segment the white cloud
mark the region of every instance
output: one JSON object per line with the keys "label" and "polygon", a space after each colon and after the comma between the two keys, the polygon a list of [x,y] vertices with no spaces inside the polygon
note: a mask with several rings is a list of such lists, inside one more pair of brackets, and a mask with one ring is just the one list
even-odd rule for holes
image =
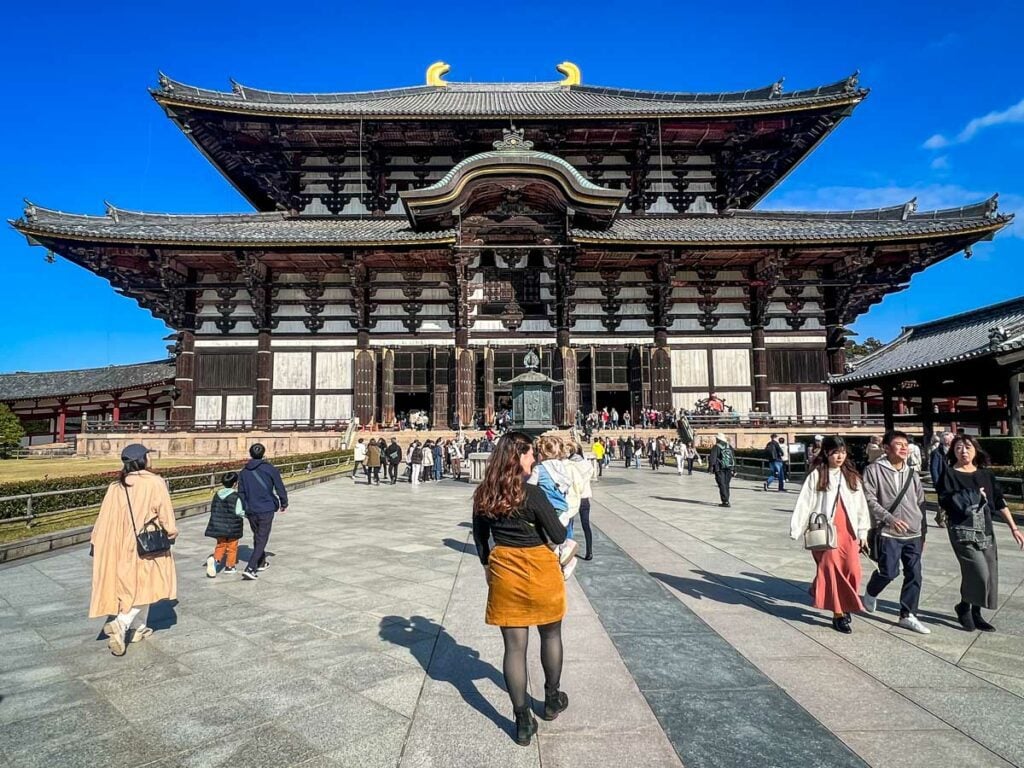
{"label": "white cloud", "polygon": [[931,161],[930,165],[931,169],[940,171],[949,170],[951,166],[948,155],[942,155],[937,157],[936,157]]}
{"label": "white cloud", "polygon": [[935,150],[944,148],[952,144],[961,144],[970,141],[981,131],[987,128],[1000,125],[1024,123],[1024,98],[1014,105],[1004,110],[990,112],[985,115],[971,119],[960,133],[951,140],[940,134],[935,134],[924,142],[923,147],[927,149]]}

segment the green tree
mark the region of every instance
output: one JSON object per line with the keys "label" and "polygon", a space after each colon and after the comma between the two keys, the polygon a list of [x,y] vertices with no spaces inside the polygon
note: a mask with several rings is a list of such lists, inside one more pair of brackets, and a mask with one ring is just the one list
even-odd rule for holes
{"label": "green tree", "polygon": [[12,452],[20,447],[22,438],[26,435],[19,419],[6,404],[0,404],[0,458],[8,458]]}
{"label": "green tree", "polygon": [[851,358],[857,358],[862,357],[884,346],[882,342],[873,336],[870,336],[862,342],[855,342],[851,339],[846,341],[845,347],[848,354]]}

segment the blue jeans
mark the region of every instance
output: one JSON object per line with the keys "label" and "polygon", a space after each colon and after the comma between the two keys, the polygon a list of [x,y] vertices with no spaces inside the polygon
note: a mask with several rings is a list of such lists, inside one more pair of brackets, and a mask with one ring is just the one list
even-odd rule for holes
{"label": "blue jeans", "polygon": [[785,475],[784,463],[780,460],[774,460],[769,462],[770,474],[765,483],[769,485],[777,479],[779,486],[778,491],[784,491]]}

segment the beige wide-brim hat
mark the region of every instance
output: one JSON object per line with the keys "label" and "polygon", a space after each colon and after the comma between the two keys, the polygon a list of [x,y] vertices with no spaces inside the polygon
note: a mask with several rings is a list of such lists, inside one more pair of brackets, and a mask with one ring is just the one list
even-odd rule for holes
{"label": "beige wide-brim hat", "polygon": [[723,442],[727,442],[727,438],[725,434],[720,432],[716,434],[716,440],[719,441]]}

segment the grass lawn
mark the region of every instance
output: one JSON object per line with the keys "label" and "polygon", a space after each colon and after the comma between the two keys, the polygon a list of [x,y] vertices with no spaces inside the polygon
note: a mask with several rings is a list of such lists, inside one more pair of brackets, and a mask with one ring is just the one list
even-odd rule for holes
{"label": "grass lawn", "polygon": [[[40,479],[47,477],[66,477],[116,471],[120,469],[121,463],[116,458],[104,457],[98,458],[52,457],[48,458],[16,459],[0,460],[0,483]],[[159,472],[161,467],[172,467],[210,463],[221,460],[213,458],[158,458],[153,461],[153,470]],[[239,465],[244,463],[239,459]]]}

